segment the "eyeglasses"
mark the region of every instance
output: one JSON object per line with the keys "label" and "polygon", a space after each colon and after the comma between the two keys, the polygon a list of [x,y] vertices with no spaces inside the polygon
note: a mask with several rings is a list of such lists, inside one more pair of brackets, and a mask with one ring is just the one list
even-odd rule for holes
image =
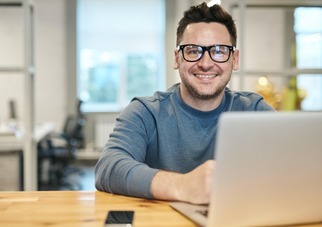
{"label": "eyeglasses", "polygon": [[237,49],[236,48],[235,46],[223,45],[203,46],[201,46],[193,44],[188,44],[184,45],[179,45],[177,48],[178,51],[182,50],[183,57],[186,61],[191,62],[195,62],[199,60],[203,57],[205,51],[207,51],[210,57],[214,62],[221,63],[227,62],[229,60],[232,50],[233,52]]}

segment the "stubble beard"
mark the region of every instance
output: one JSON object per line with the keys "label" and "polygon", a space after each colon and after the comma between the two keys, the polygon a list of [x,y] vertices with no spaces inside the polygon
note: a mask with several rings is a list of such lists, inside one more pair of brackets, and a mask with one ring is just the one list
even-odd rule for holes
{"label": "stubble beard", "polygon": [[228,83],[227,81],[227,83],[220,86],[212,93],[208,94],[203,94],[199,92],[197,88],[193,86],[190,82],[183,77],[182,78],[181,77],[182,81],[183,84],[186,88],[189,94],[193,97],[197,99],[204,100],[204,101],[207,100],[214,99],[220,96],[220,95],[225,88]]}

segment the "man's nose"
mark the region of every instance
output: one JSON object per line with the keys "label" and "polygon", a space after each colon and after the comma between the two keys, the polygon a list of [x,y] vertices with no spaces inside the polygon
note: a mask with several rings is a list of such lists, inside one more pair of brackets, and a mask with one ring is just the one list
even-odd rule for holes
{"label": "man's nose", "polygon": [[198,62],[198,65],[203,68],[207,68],[206,69],[213,66],[214,65],[214,61],[211,58],[208,51],[205,51],[202,57]]}

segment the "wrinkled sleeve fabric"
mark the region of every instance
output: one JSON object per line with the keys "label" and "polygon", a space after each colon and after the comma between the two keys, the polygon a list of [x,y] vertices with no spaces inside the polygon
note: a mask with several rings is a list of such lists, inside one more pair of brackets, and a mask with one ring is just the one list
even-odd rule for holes
{"label": "wrinkled sleeve fabric", "polygon": [[156,133],[154,118],[152,114],[141,102],[134,100],[129,105],[119,116],[116,120],[115,128],[111,134],[109,139],[103,150],[100,158],[95,167],[95,185],[98,190],[113,193],[146,198],[152,198],[150,187],[153,177],[159,171],[156,169],[150,168],[145,162],[146,153],[150,138]]}

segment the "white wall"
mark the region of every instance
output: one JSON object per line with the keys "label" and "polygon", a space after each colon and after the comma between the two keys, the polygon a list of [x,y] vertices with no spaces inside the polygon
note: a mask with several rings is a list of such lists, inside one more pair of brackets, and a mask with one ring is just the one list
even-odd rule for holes
{"label": "white wall", "polygon": [[[237,48],[241,48],[240,59],[245,71],[276,71],[286,69],[287,65],[286,59],[288,56],[286,52],[287,48],[286,45],[285,34],[287,34],[285,9],[279,8],[246,8],[245,11],[244,18],[243,37],[241,37],[240,24],[240,13],[239,9],[234,9],[232,14],[236,22],[238,35]],[[242,89],[240,86],[238,73],[233,75],[232,84],[231,83],[233,89],[238,89],[254,91],[257,80],[260,76],[267,76],[275,85],[277,90],[280,90],[284,85],[285,78],[281,76],[279,77],[265,74],[249,75],[245,73]]]}
{"label": "white wall", "polygon": [[36,8],[35,14],[36,24],[36,34],[35,38],[36,45],[35,58],[37,77],[35,86],[36,114],[37,121],[45,121],[52,120],[57,123],[57,127],[61,128],[62,124],[66,117],[66,87],[67,83],[66,66],[66,55],[65,16],[65,0],[35,0]]}

